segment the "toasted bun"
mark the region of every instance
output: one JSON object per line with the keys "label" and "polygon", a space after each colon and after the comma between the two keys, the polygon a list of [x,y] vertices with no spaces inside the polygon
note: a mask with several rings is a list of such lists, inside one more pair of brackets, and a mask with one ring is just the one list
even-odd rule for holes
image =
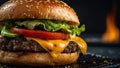
{"label": "toasted bun", "polygon": [[79,52],[72,53],[68,53],[67,55],[67,53],[63,53],[61,54],[56,58],[51,57],[48,53],[31,53],[23,54],[11,52],[0,51],[0,61],[1,63],[19,65],[26,65],[37,66],[41,66],[46,65],[44,66],[49,65],[47,66],[51,65],[49,66],[58,65],[62,65],[74,63],[78,58],[79,54]]}
{"label": "toasted bun", "polygon": [[57,20],[68,21],[67,23],[71,25],[77,25],[77,27],[80,23],[76,14],[74,10],[65,3],[61,1],[57,0],[11,0],[7,2],[0,7],[0,21],[8,20],[15,19],[13,20],[20,19],[46,19]]}

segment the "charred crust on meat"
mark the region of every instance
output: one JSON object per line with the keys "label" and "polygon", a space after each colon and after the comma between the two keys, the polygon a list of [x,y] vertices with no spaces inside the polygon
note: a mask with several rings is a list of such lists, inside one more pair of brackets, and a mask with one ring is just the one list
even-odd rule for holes
{"label": "charred crust on meat", "polygon": [[[0,38],[0,42],[1,46],[0,44],[0,50],[14,52],[20,52],[18,53],[23,54],[24,53],[25,54],[27,52],[47,52],[44,48],[40,47],[42,46],[35,41],[33,40],[28,40],[23,36],[19,36],[15,38],[12,38],[2,37]],[[73,53],[79,50],[78,45],[78,44],[73,41],[70,41],[67,46],[62,53]],[[55,44],[54,46],[56,46]],[[51,51],[50,49],[49,51]]]}

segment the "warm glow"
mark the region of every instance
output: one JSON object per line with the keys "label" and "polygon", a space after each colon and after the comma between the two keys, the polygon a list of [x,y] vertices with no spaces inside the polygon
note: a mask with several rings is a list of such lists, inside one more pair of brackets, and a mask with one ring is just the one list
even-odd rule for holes
{"label": "warm glow", "polygon": [[117,42],[119,39],[119,30],[116,25],[116,5],[114,5],[111,12],[108,13],[106,17],[106,32],[104,33],[102,38],[103,42],[110,43]]}

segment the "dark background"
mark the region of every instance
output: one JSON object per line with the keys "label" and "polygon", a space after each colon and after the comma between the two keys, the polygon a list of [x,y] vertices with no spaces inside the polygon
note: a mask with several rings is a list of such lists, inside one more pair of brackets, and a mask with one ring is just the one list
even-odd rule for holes
{"label": "dark background", "polygon": [[[120,5],[120,0],[62,0],[71,6],[73,8],[74,8],[80,20],[81,24],[85,24],[86,25],[86,29],[85,33],[101,33],[105,32],[105,27],[106,29],[105,25],[105,21],[106,15],[109,11],[110,12],[111,9],[113,4],[113,1],[115,1],[117,6],[117,17],[116,19],[117,25],[120,29],[120,22],[119,24],[120,20],[120,12],[119,14],[120,10],[120,6],[119,3]],[[0,0],[0,4],[4,3],[4,2],[8,0]]]}
{"label": "dark background", "polygon": [[80,20],[81,24],[85,24],[86,26],[86,32],[89,33],[101,33],[105,32],[105,27],[106,29],[105,24],[106,26],[105,22],[106,14],[111,11],[113,3],[114,2],[116,3],[117,7],[117,13],[116,22],[118,27],[120,27],[120,22],[119,24],[120,20],[120,12],[119,14],[120,10],[120,6],[119,3],[120,5],[120,0],[63,0],[70,5],[70,6],[74,8],[78,15]]}

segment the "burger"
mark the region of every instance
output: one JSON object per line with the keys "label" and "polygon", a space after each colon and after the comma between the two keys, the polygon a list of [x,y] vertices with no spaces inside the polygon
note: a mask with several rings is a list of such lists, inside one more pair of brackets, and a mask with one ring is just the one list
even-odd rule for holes
{"label": "burger", "polygon": [[62,65],[71,64],[77,61],[78,58],[80,53],[85,54],[87,50],[87,46],[85,41],[81,38],[80,37],[81,32],[85,31],[85,25],[79,26],[80,24],[78,17],[75,12],[72,8],[62,1],[58,0],[9,0],[0,7],[0,33],[1,31],[0,38],[0,63],[6,64],[19,65],[23,65],[40,66],[47,65],[51,66],[56,65]]}

